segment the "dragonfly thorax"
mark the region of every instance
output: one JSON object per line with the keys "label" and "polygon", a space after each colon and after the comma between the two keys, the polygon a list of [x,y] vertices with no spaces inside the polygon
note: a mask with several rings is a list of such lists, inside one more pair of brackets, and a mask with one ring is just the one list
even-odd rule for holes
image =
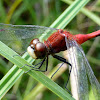
{"label": "dragonfly thorax", "polygon": [[46,52],[47,50],[45,44],[39,41],[39,39],[35,38],[37,39],[33,39],[30,43],[30,45],[27,49],[27,51],[32,58],[37,59],[41,59],[45,57],[46,56]]}

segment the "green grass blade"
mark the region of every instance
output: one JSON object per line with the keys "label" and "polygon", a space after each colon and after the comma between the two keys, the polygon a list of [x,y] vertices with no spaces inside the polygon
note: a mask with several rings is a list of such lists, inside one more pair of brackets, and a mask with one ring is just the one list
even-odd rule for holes
{"label": "green grass blade", "polygon": [[8,13],[7,17],[5,21],[8,25],[11,18],[13,13],[18,6],[22,1],[23,0],[15,0],[15,1],[11,7]]}
{"label": "green grass blade", "polygon": [[70,7],[69,7],[61,14],[59,18],[58,17],[56,21],[54,21],[54,22],[50,27],[58,28],[59,30],[59,28],[62,29],[72,20],[81,9],[83,7],[90,1],[88,0],[76,0],[76,1],[72,3]]}
{"label": "green grass blade", "polygon": [[[96,24],[100,25],[100,17],[91,12],[87,9],[86,8],[82,8],[80,11],[84,14],[89,18],[95,22]],[[73,2],[70,0],[61,0],[68,4],[72,4]]]}
{"label": "green grass blade", "polygon": [[[34,97],[35,99],[37,95],[44,92],[47,88],[43,85],[43,84],[39,83],[34,87],[36,88],[34,88],[28,93],[24,96],[23,100],[32,100]],[[68,67],[65,63],[60,70],[56,73],[55,77],[52,78],[53,82],[55,80],[60,76],[61,76],[62,73],[66,71],[67,68],[68,70]],[[53,70],[47,75],[50,79],[51,77],[60,66],[62,63],[59,64],[53,68]]]}

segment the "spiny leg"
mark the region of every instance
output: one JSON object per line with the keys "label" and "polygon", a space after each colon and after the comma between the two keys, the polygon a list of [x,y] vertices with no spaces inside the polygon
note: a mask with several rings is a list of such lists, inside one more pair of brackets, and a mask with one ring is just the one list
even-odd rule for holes
{"label": "spiny leg", "polygon": [[[42,59],[42,61],[36,64],[31,66],[27,64],[26,64],[19,68],[21,69],[26,66],[33,68],[38,69],[40,69],[35,67],[36,66],[42,63],[43,61]],[[34,67],[33,67],[33,66],[34,66]]]}
{"label": "spiny leg", "polygon": [[[41,65],[37,68],[39,69],[34,71],[37,71],[46,72],[48,68],[48,56],[44,59],[46,59],[46,66],[45,70],[39,70],[43,64],[45,62],[41,63]],[[34,70],[33,68],[32,70]]]}
{"label": "spiny leg", "polygon": [[[67,85],[69,80],[72,68],[72,66],[68,61],[67,63],[66,59],[57,55],[53,55],[53,57],[69,65],[70,65],[71,68],[70,68],[68,77],[65,87],[68,91],[71,95],[71,92],[67,89]],[[63,64],[62,64],[53,75],[54,77],[54,75],[60,68]]]}
{"label": "spiny leg", "polygon": [[[18,55],[13,55],[13,57],[17,56],[21,56],[26,52],[28,51],[25,51],[20,54]],[[16,52],[17,52],[17,51],[16,50]]]}
{"label": "spiny leg", "polygon": [[[42,60],[43,61],[33,66],[36,66],[40,64],[41,65],[37,68],[29,65],[26,65],[33,68],[34,69],[31,69],[25,72],[26,73],[30,71],[31,70],[39,71],[44,72],[46,72],[48,67],[48,56],[46,57]],[[46,66],[45,70],[40,70],[40,69],[45,61],[46,59]]]}
{"label": "spiny leg", "polygon": [[62,66],[64,64],[63,62],[60,66],[54,73],[51,77],[51,80],[52,78]]}

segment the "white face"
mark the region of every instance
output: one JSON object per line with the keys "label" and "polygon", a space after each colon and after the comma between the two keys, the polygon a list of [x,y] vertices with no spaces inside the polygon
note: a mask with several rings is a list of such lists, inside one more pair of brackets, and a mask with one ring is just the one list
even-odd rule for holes
{"label": "white face", "polygon": [[46,56],[46,52],[47,50],[45,44],[44,44],[38,41],[40,40],[36,38],[37,39],[33,39],[30,43],[30,45],[27,49],[27,51],[32,58],[37,59],[41,59],[45,57]]}
{"label": "white face", "polygon": [[27,51],[32,58],[36,59],[37,57],[34,52],[34,49],[30,47],[32,46],[28,46]]}

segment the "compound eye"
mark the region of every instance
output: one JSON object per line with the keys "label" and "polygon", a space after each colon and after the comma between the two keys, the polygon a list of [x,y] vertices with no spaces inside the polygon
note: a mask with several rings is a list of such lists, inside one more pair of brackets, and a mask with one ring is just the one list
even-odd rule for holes
{"label": "compound eye", "polygon": [[46,47],[43,43],[39,42],[35,45],[35,46],[36,51],[45,52],[46,51]]}
{"label": "compound eye", "polygon": [[35,39],[33,39],[30,43],[30,45],[36,46],[34,45],[37,44],[39,41],[39,39],[37,38]]}

